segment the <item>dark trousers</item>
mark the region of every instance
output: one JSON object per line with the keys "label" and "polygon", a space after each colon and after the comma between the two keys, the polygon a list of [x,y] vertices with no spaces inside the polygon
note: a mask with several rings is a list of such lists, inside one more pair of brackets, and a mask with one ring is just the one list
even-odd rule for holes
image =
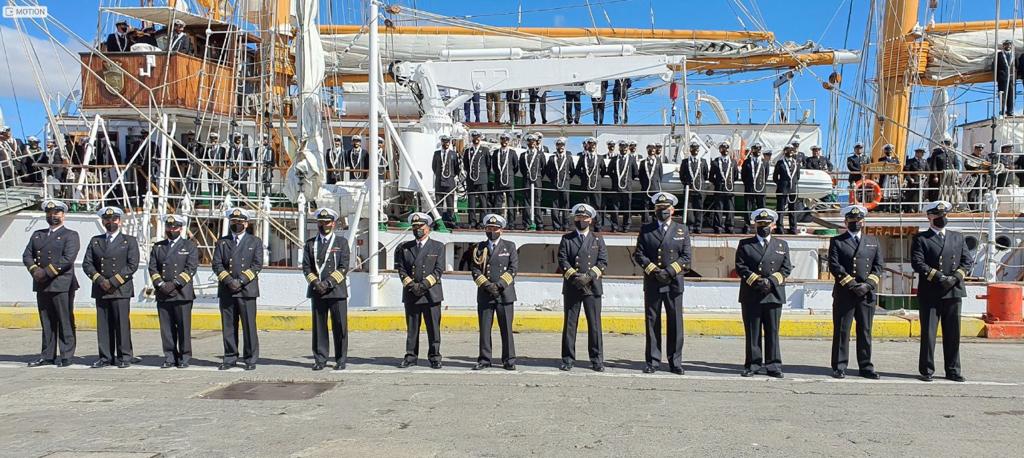
{"label": "dark trousers", "polygon": [[437,187],[434,196],[436,206],[440,211],[444,223],[451,225],[454,221],[454,213],[456,206],[456,197],[453,191],[444,187]]}
{"label": "dark trousers", "polygon": [[419,352],[420,321],[425,321],[428,341],[428,358],[430,362],[441,361],[440,344],[441,336],[440,332],[441,304],[437,303],[419,305],[411,304],[405,304],[405,309],[407,328],[407,335],[405,360],[412,362],[417,360]]}
{"label": "dark trousers", "polygon": [[[744,368],[756,372],[763,368],[769,371],[781,371],[782,367],[779,339],[779,326],[781,318],[782,308],[781,304],[741,303],[742,315],[744,326],[746,348],[745,355]],[[762,329],[764,351],[762,354]]]}
{"label": "dark trousers", "polygon": [[603,225],[604,217],[604,213],[602,205],[602,196],[599,189],[595,189],[593,190],[584,190],[582,198],[583,202],[591,206],[598,211],[598,215],[592,221],[592,228],[596,231],[600,231]]}
{"label": "dark trousers", "polygon": [[[344,365],[347,361],[348,335],[347,320],[347,299],[332,299],[312,298],[312,346],[315,362],[323,364],[329,359],[330,351],[330,339],[329,335],[333,335],[335,359],[336,363]],[[328,322],[330,323],[332,333],[328,334]]]}
{"label": "dark trousers", "polygon": [[487,197],[488,186],[486,182],[478,184],[467,184],[468,199],[468,221],[471,226],[476,227],[482,222],[485,211],[484,209],[488,206]]}
{"label": "dark trousers", "polygon": [[551,189],[547,191],[551,197],[551,206],[552,204],[551,214],[552,226],[554,230],[559,231],[566,229],[571,225],[567,217],[568,213],[570,196],[570,191],[566,190]]}
{"label": "dark trousers", "polygon": [[1003,102],[1001,107],[1000,114],[1006,116],[1012,116],[1014,111],[1015,79],[1012,80],[1008,79],[997,79],[997,86],[999,91],[1002,92],[1001,97],[1003,97]]}
{"label": "dark trousers", "polygon": [[766,203],[765,202],[766,198],[765,194],[750,194],[744,196],[744,205],[745,209],[744,224],[745,232],[749,232],[749,227],[753,225],[753,223],[750,219],[750,214],[755,210],[765,207]]}
{"label": "dark trousers", "polygon": [[795,232],[797,228],[796,197],[794,194],[776,194],[777,201],[776,208],[778,215],[777,233],[781,233],[787,230],[785,226],[784,221],[788,218],[789,230]]}
{"label": "dark trousers", "polygon": [[120,298],[118,299],[96,299],[96,315],[99,358],[108,362],[121,361],[130,361],[133,355],[131,337],[130,314],[130,298]]}
{"label": "dark trousers", "polygon": [[628,123],[628,93],[624,90],[622,91],[616,91],[614,95],[613,106],[614,123],[619,125],[620,117],[620,109],[622,114],[621,120],[623,125]]}
{"label": "dark trousers", "polygon": [[600,125],[604,123],[604,119],[605,109],[606,103],[603,97],[600,99],[592,99],[592,103],[593,115],[594,123]]}
{"label": "dark trousers", "polygon": [[492,329],[495,313],[496,313],[502,344],[502,355],[501,359],[503,364],[515,364],[516,360],[513,332],[514,308],[512,303],[478,302],[478,320],[480,329],[478,362],[487,364],[491,364],[492,346]]}
{"label": "dark trousers", "polygon": [[601,297],[592,295],[582,296],[574,293],[564,294],[564,321],[562,333],[562,341],[561,356],[564,363],[573,363],[576,359],[575,344],[581,305],[587,319],[588,335],[588,355],[592,363],[603,364],[603,351],[601,317]]}
{"label": "dark trousers", "polygon": [[76,349],[76,330],[73,311],[73,292],[36,292],[37,303],[42,333],[40,358],[49,361],[56,360],[58,348],[59,347],[61,359],[69,359],[73,357]]}
{"label": "dark trousers", "polygon": [[259,356],[259,346],[256,322],[256,312],[257,306],[255,298],[243,298],[223,297],[219,299],[220,312],[222,320],[222,330],[224,350],[224,363],[233,364],[237,362],[239,356],[238,347],[238,329],[240,321],[244,338],[242,358],[246,364],[255,364]]}
{"label": "dark trousers", "polygon": [[171,302],[158,302],[157,307],[160,329],[162,347],[166,363],[188,363],[192,355],[191,346],[191,313],[193,305],[193,301],[175,301]]}
{"label": "dark trousers", "polygon": [[607,198],[610,201],[612,230],[617,230],[628,231],[631,225],[631,193],[624,191],[618,191],[608,195]]}
{"label": "dark trousers", "polygon": [[682,368],[682,351],[684,343],[682,293],[674,294],[670,292],[649,291],[646,287],[644,291],[645,331],[646,338],[645,351],[645,360],[648,365],[658,367],[662,357],[661,316],[662,307],[664,306],[666,315],[668,364],[672,368]]}
{"label": "dark trousers", "polygon": [[701,193],[691,191],[688,196],[689,202],[689,206],[687,211],[686,224],[692,233],[698,233],[703,226],[704,222],[704,206],[705,202],[704,195]]}
{"label": "dark trousers", "polygon": [[[540,204],[541,206],[540,196],[541,192],[539,183],[530,184],[529,182],[524,182],[525,189],[517,192],[519,196],[519,205],[521,208],[521,217],[524,228],[529,228],[532,226],[541,226],[543,219],[538,215],[541,215]],[[539,220],[541,224],[536,223]]]}
{"label": "dark trousers", "polygon": [[735,210],[734,201],[734,195],[729,192],[715,192],[713,207],[714,213],[712,216],[713,226],[718,230],[732,231],[733,225],[733,218]]}
{"label": "dark trousers", "polygon": [[566,124],[579,124],[581,112],[581,96],[579,92],[565,92],[565,116]]}
{"label": "dark trousers", "polygon": [[498,188],[500,189],[495,189],[489,194],[490,200],[490,211],[500,215],[507,219],[505,221],[512,221],[515,214],[515,208],[507,208],[511,205],[514,205],[514,200],[513,191],[509,188]]}
{"label": "dark trousers", "polygon": [[651,196],[645,193],[645,197],[643,200],[643,212],[641,212],[641,224],[646,224],[653,220],[653,215],[654,205],[650,198]]}
{"label": "dark trousers", "polygon": [[472,97],[465,102],[464,103],[463,111],[464,113],[464,118],[466,122],[470,122],[471,105],[472,107],[472,112],[475,117],[475,122],[480,123],[480,93],[474,93]]}
{"label": "dark trousers", "polygon": [[832,369],[845,371],[848,366],[849,343],[852,323],[856,321],[856,347],[858,367],[860,371],[873,371],[874,367],[871,361],[872,325],[875,309],[874,304],[860,302],[850,303],[840,303],[836,302],[833,306],[833,325],[834,329],[832,346],[831,365]]}
{"label": "dark trousers", "polygon": [[943,337],[943,349],[945,376],[961,375],[961,368],[959,354],[960,332],[961,298],[930,301],[921,300],[920,307],[921,334],[919,364],[919,372],[923,375],[931,375],[935,372],[934,357],[934,351],[938,327],[941,322]]}
{"label": "dark trousers", "polygon": [[546,115],[546,100],[547,102],[546,92],[542,95],[540,95],[540,91],[536,89],[531,89],[529,92],[529,101],[528,105],[530,121],[531,124],[536,124],[535,107],[539,106],[542,123],[547,124]]}

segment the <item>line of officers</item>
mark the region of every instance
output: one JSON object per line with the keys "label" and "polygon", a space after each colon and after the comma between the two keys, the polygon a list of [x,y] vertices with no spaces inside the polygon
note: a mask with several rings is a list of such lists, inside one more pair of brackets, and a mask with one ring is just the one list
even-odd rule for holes
{"label": "line of officers", "polygon": [[[661,191],[652,196],[651,221],[643,225],[637,237],[633,261],[644,270],[645,374],[661,370],[663,347],[670,372],[683,375],[683,281],[692,261],[690,235],[686,226],[673,219],[677,197]],[[917,275],[922,332],[918,370],[923,381],[933,380],[936,331],[942,325],[945,378],[963,382],[959,357],[960,315],[965,280],[972,262],[961,234],[946,228],[950,202],[936,201],[926,205],[930,228],[913,236],[911,263]],[[764,373],[772,377],[783,378],[779,326],[792,266],[787,242],[771,234],[779,215],[763,207],[751,213],[756,235],[740,240],[735,257],[745,336],[744,378]],[[856,323],[856,357],[861,377],[879,379],[871,360],[871,330],[884,259],[879,240],[865,231],[866,208],[856,205],[842,208],[847,231],[829,240],[828,265],[834,280],[832,376],[844,379],[849,362],[848,349],[852,323]],[[36,291],[42,331],[42,354],[28,366],[69,365],[75,351],[74,294],[79,287],[73,269],[79,248],[79,234],[62,226],[67,205],[50,199],[43,204],[49,227],[33,233],[22,257]],[[134,360],[128,311],[139,261],[138,240],[121,232],[122,210],[107,206],[98,212],[105,232],[90,238],[82,265],[96,303],[99,357],[92,367],[129,367]],[[564,306],[560,370],[571,371],[576,363],[576,336],[581,309],[587,319],[587,350],[592,371],[605,371],[601,317],[604,273],[608,264],[606,243],[592,226],[598,213],[590,204],[578,203],[572,209],[572,229],[561,237],[557,255]],[[250,216],[245,209],[229,209],[230,232],[216,242],[212,266],[217,279],[224,345],[222,371],[236,366],[241,356],[244,369],[254,370],[259,356],[256,314],[260,272],[263,266],[263,241],[247,232]],[[319,232],[304,243],[303,269],[312,306],[314,370],[323,370],[329,361],[331,336],[334,341],[334,370],[344,370],[347,359],[348,240],[334,231],[338,214],[324,207],[314,212]],[[400,368],[418,365],[421,323],[426,324],[429,366],[442,368],[440,327],[445,255],[444,244],[430,238],[431,216],[418,212],[409,216],[413,239],[402,243],[394,253],[407,323],[406,349]],[[476,285],[480,333],[476,371],[492,366],[491,328],[496,314],[502,343],[501,365],[505,370],[516,370],[516,354],[512,329],[518,267],[517,244],[501,237],[508,221],[499,214],[486,214],[483,223],[487,237],[472,248],[471,275]],[[180,235],[187,221],[179,215],[166,215],[166,238],[153,246],[148,271],[155,289],[166,368],[188,366],[191,355],[190,319],[198,257],[196,244]],[[662,347],[662,310],[666,315],[666,344]],[[240,356],[238,345],[239,321],[245,342]]]}

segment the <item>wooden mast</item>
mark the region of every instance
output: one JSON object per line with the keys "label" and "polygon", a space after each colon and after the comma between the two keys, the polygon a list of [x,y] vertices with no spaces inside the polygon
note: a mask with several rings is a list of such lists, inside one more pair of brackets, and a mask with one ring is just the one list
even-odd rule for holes
{"label": "wooden mast", "polygon": [[876,103],[875,125],[871,147],[873,162],[877,162],[884,154],[881,148],[888,143],[893,143],[895,152],[901,164],[905,164],[905,152],[907,145],[912,87],[917,73],[912,67],[918,65],[919,48],[920,44],[912,34],[913,30],[917,23],[919,0],[888,0],[883,8],[882,39],[878,57],[877,74],[879,88]]}

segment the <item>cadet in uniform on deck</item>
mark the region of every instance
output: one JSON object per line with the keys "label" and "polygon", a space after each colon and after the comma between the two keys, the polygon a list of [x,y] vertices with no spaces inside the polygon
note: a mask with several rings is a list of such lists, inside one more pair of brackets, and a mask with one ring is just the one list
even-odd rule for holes
{"label": "cadet in uniform on deck", "polygon": [[736,177],[739,173],[736,164],[729,156],[730,142],[724,141],[719,144],[720,157],[713,159],[711,163],[709,178],[714,187],[715,196],[712,207],[714,211],[712,218],[715,234],[724,233],[733,234],[734,198],[734,187]]}
{"label": "cadet in uniform on deck", "polygon": [[84,273],[92,282],[92,296],[96,301],[96,315],[99,358],[91,367],[98,368],[114,364],[121,368],[126,368],[130,366],[133,355],[130,320],[130,302],[135,293],[134,288],[133,277],[139,266],[140,255],[138,242],[135,237],[121,233],[120,229],[123,212],[120,208],[109,206],[100,209],[98,213],[105,233],[92,237],[87,247],[82,264]]}
{"label": "cadet in uniform on deck", "polygon": [[[594,137],[589,137],[583,143],[584,151],[579,158],[576,166],[575,175],[579,177],[584,201],[594,209],[602,208],[602,195],[600,191],[601,177],[605,175],[606,169],[603,159],[595,152],[597,141]],[[595,215],[592,229],[596,232],[601,231],[602,219],[601,215]]]}
{"label": "cadet in uniform on deck", "polygon": [[830,172],[832,171],[833,167],[829,160],[821,154],[821,147],[817,145],[811,146],[812,156],[805,158],[802,165],[804,169],[825,171]]}
{"label": "cadet in uniform on deck", "polygon": [[262,194],[265,196],[270,196],[273,182],[273,175],[276,164],[275,154],[271,142],[270,134],[262,134],[261,145],[256,150],[256,159],[259,163],[261,169],[260,174],[260,178],[262,186]]}
{"label": "cadet in uniform on deck", "polygon": [[[327,151],[325,155],[325,160],[327,169],[327,178],[326,183],[333,184],[344,180],[344,170],[347,166],[347,161],[343,147],[343,136],[334,134],[332,146]],[[352,139],[354,148],[359,148],[358,135]]]}
{"label": "cadet in uniform on deck", "polygon": [[[362,140],[359,134],[351,137],[352,148],[346,154],[344,160],[344,165],[339,164],[339,167],[344,167],[348,169],[349,178],[352,180],[364,180],[368,177],[369,163],[369,152],[361,146]],[[378,137],[378,149],[381,150],[380,141]],[[383,153],[379,156],[383,158]]]}
{"label": "cadet in uniform on deck", "polygon": [[908,172],[921,172],[929,170],[929,165],[924,157],[926,150],[919,147],[914,150],[914,157],[907,160],[904,171],[907,181],[906,189],[904,193],[904,200],[903,211],[912,212],[918,212],[920,209],[920,202],[925,198],[923,189],[927,182],[927,175]]}
{"label": "cadet in uniform on deck", "polygon": [[683,375],[682,350],[684,341],[683,324],[683,294],[684,284],[683,275],[689,268],[691,261],[691,247],[688,233],[684,225],[676,223],[672,218],[678,199],[670,193],[658,193],[652,198],[655,208],[655,221],[643,226],[637,238],[633,259],[636,265],[644,269],[644,300],[646,340],[644,373],[654,373],[659,367],[661,359],[661,309],[664,305],[667,318],[667,348],[669,368],[672,373]]}
{"label": "cadet in uniform on deck", "polygon": [[570,196],[571,180],[574,173],[574,165],[571,156],[565,149],[566,140],[563,136],[555,140],[555,153],[549,157],[545,168],[545,174],[549,183],[548,190],[551,207],[551,218],[553,230],[562,231],[568,226],[567,215]]}
{"label": "cadet in uniform on deck", "polygon": [[192,355],[191,346],[191,312],[195,298],[194,279],[198,266],[198,249],[196,243],[183,237],[181,231],[188,223],[186,217],[171,214],[164,217],[165,231],[166,238],[152,246],[148,270],[155,292],[164,360],[160,368],[169,368],[175,366],[182,368],[188,367]]}
{"label": "cadet in uniform on deck", "polygon": [[456,194],[452,192],[455,188],[460,169],[458,153],[451,146],[451,138],[447,135],[440,135],[441,149],[435,151],[432,160],[432,168],[435,179],[435,204],[440,211],[443,222],[450,228],[454,223],[454,213],[456,209]]}
{"label": "cadet in uniform on deck", "polygon": [[[28,363],[29,367],[54,364],[60,367],[69,366],[74,355],[76,344],[75,325],[73,311],[74,292],[78,289],[79,285],[74,273],[74,265],[80,246],[78,233],[63,226],[64,218],[67,207],[64,203],[54,200],[47,200],[42,203],[48,228],[34,231],[23,253],[22,261],[33,278],[33,290],[36,294],[42,335],[42,344],[39,358]],[[58,360],[58,343],[60,351]]]}
{"label": "cadet in uniform on deck", "polygon": [[767,176],[769,172],[769,166],[768,159],[761,157],[762,146],[760,142],[755,142],[751,145],[750,153],[742,165],[741,172],[741,179],[744,185],[744,208],[745,212],[744,219],[743,233],[750,233],[750,227],[752,223],[750,216],[754,209],[765,207]]}
{"label": "cadet in uniform on deck", "polygon": [[559,269],[563,274],[564,321],[562,336],[561,363],[560,370],[567,371],[571,370],[575,363],[575,345],[581,305],[587,318],[588,334],[588,354],[594,371],[603,372],[604,368],[601,320],[601,297],[603,293],[601,278],[608,262],[606,245],[603,239],[592,231],[591,225],[597,216],[596,210],[588,204],[577,204],[572,209],[575,229],[562,236],[557,255]]}
{"label": "cadet in uniform on deck", "polygon": [[864,378],[879,379],[871,361],[872,325],[883,266],[883,258],[879,241],[876,237],[864,233],[864,219],[868,211],[865,207],[857,205],[843,207],[841,211],[848,231],[830,239],[828,255],[828,268],[835,281],[833,292],[833,336],[831,362],[834,378],[844,378],[849,361],[848,356],[851,323],[856,321],[856,343],[859,374]]}
{"label": "cadet in uniform on deck", "polygon": [[218,295],[221,318],[224,349],[224,358],[219,370],[226,370],[235,366],[238,358],[238,325],[241,320],[244,342],[242,358],[245,370],[254,370],[259,356],[258,333],[256,319],[257,299],[259,295],[259,283],[258,276],[264,264],[263,254],[264,244],[259,237],[247,233],[250,216],[247,210],[236,207],[228,210],[225,216],[229,218],[230,228],[229,234],[219,239],[216,244],[212,260],[212,268],[218,279]]}
{"label": "cadet in uniform on deck", "polygon": [[848,179],[851,186],[862,179],[862,175],[860,174],[863,165],[870,162],[870,158],[864,157],[863,152],[864,145],[860,142],[856,142],[854,146],[854,154],[847,158]]}
{"label": "cadet in uniform on deck", "polygon": [[[781,354],[779,346],[779,327],[783,305],[786,301],[785,280],[792,271],[788,243],[771,235],[772,227],[778,219],[777,212],[763,208],[754,211],[750,218],[755,222],[756,236],[740,240],[735,257],[736,272],[741,280],[739,294],[744,325],[746,346],[743,376],[750,377],[765,369],[770,377],[783,378]],[[764,344],[764,357],[762,357],[762,329]]]}
{"label": "cadet in uniform on deck", "polygon": [[522,225],[524,229],[535,228],[542,225],[543,218],[537,216],[542,214],[540,210],[541,205],[540,192],[545,164],[545,155],[539,146],[539,139],[534,133],[526,135],[527,150],[519,155],[518,170],[523,179],[523,190],[517,194],[521,197],[517,200],[522,207]]}
{"label": "cadet in uniform on deck", "polygon": [[428,356],[431,368],[438,369],[442,367],[440,348],[440,332],[441,304],[443,297],[441,279],[445,266],[445,253],[444,244],[428,237],[432,220],[430,216],[424,213],[416,212],[409,216],[409,220],[415,240],[405,242],[395,251],[394,263],[403,285],[402,299],[405,309],[407,328],[406,353],[399,367],[404,368],[417,364],[419,349],[419,333],[421,321],[425,321],[428,338]]}
{"label": "cadet in uniform on deck", "polygon": [[661,181],[663,170],[662,160],[657,155],[654,145],[648,144],[646,148],[647,156],[637,164],[639,180],[641,187],[647,198],[642,200],[645,202],[644,212],[641,212],[641,220],[642,224],[646,224],[650,221],[653,210],[653,204],[650,199],[657,193],[661,191]]}
{"label": "cadet in uniform on deck", "polygon": [[471,144],[464,149],[462,158],[463,168],[466,172],[465,185],[468,203],[468,225],[473,228],[480,228],[480,224],[484,212],[483,209],[488,205],[487,198],[490,164],[490,153],[487,147],[481,145],[481,134],[475,130],[470,132]]}
{"label": "cadet in uniform on deck", "polygon": [[514,218],[515,210],[508,208],[514,204],[513,196],[514,178],[518,169],[517,155],[509,145],[511,137],[508,133],[504,132],[499,135],[500,148],[491,153],[490,162],[490,168],[495,174],[494,182],[491,187],[493,191],[490,196],[490,205],[492,212],[501,214],[508,219]]}
{"label": "cadet in uniform on deck", "polygon": [[499,215],[490,214],[485,217],[486,240],[479,242],[473,249],[471,268],[471,274],[478,288],[476,301],[479,321],[479,356],[473,370],[480,370],[491,366],[492,344],[491,333],[495,312],[497,313],[499,330],[502,342],[502,367],[507,370],[515,370],[516,357],[513,332],[514,306],[516,295],[514,280],[518,270],[518,256],[516,243],[501,239],[502,231],[506,226],[506,220]]}
{"label": "cadet in uniform on deck", "polygon": [[919,370],[922,381],[931,381],[934,373],[934,350],[937,328],[942,323],[945,377],[951,381],[964,382],[959,357],[960,323],[962,298],[966,296],[964,280],[972,268],[972,261],[962,234],[945,228],[948,221],[946,214],[953,208],[949,202],[940,200],[929,203],[925,208],[930,224],[930,229],[915,234],[911,247],[911,264],[918,277],[917,295],[920,306],[921,332],[919,364]]}
{"label": "cadet in uniform on deck", "polygon": [[347,312],[348,291],[346,277],[349,265],[350,253],[347,239],[343,236],[335,234],[335,225],[339,214],[329,208],[320,208],[314,213],[318,226],[318,234],[307,240],[303,249],[303,271],[309,284],[307,288],[307,298],[311,298],[312,312],[312,349],[314,356],[313,371],[323,370],[330,354],[328,328],[329,319],[334,340],[335,362],[334,370],[342,370],[346,368],[348,341]]}
{"label": "cadet in uniform on deck", "polygon": [[611,186],[608,198],[609,202],[608,206],[612,211],[611,217],[612,231],[626,232],[630,231],[632,218],[631,205],[631,190],[633,181],[637,175],[636,162],[628,151],[628,143],[621,139],[618,143],[618,154],[610,156],[610,161],[607,167],[607,175],[610,179]]}
{"label": "cadet in uniform on deck", "polygon": [[703,219],[704,213],[704,188],[708,179],[709,171],[707,162],[699,156],[700,143],[692,140],[689,144],[690,156],[682,161],[679,168],[680,181],[683,186],[690,188],[688,200],[687,220],[685,223],[693,234],[700,234],[704,223]]}
{"label": "cadet in uniform on deck", "polygon": [[[800,172],[800,162],[796,160],[794,150],[790,147],[785,147],[783,158],[777,162],[773,172],[773,180],[776,185],[776,196],[777,200],[776,207],[778,212],[786,214],[789,224],[788,234],[797,234],[797,207]],[[780,219],[775,231],[780,234],[786,232],[785,226]]]}

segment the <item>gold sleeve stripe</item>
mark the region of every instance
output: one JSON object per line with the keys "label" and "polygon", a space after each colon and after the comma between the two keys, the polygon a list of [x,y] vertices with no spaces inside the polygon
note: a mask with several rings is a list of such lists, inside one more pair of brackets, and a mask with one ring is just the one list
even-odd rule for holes
{"label": "gold sleeve stripe", "polygon": [[650,274],[655,271],[658,270],[658,266],[653,263],[649,263],[644,270],[646,274]]}
{"label": "gold sleeve stripe", "polygon": [[121,284],[127,283],[126,282],[126,281],[120,274],[116,274],[114,278]]}
{"label": "gold sleeve stripe", "polygon": [[935,276],[938,272],[936,269],[930,269],[930,270],[927,275],[927,280],[931,281],[932,280],[933,280]]}
{"label": "gold sleeve stripe", "polygon": [[590,269],[598,278],[602,276],[603,272],[599,267],[595,266],[594,266]]}
{"label": "gold sleeve stripe", "polygon": [[955,274],[959,274],[960,278],[962,279],[966,277],[968,273],[961,268],[958,268],[955,272]]}
{"label": "gold sleeve stripe", "polygon": [[34,265],[29,266],[28,269],[29,272],[32,272],[37,269],[40,268],[38,265],[32,264]]}
{"label": "gold sleeve stripe", "polygon": [[256,274],[251,270],[246,270],[241,273],[244,275],[251,281],[255,280],[256,276]]}
{"label": "gold sleeve stripe", "polygon": [[[161,274],[153,273],[150,278],[153,283],[157,283],[162,280]],[[95,275],[93,279],[95,282]]]}
{"label": "gold sleeve stripe", "polygon": [[437,279],[432,275],[429,275],[423,279],[426,282],[428,287],[432,287],[433,285],[437,283]]}
{"label": "gold sleeve stripe", "polygon": [[771,277],[776,279],[778,284],[780,285],[784,283],[785,282],[785,278],[780,272],[776,272],[771,275]]}
{"label": "gold sleeve stripe", "polygon": [[839,282],[839,286],[844,286],[853,281],[855,281],[853,277],[849,275],[845,275]]}
{"label": "gold sleeve stripe", "polygon": [[334,279],[336,283],[340,283],[339,284],[343,282],[345,277],[344,276],[340,271],[333,271],[330,276]]}
{"label": "gold sleeve stripe", "polygon": [[513,283],[513,279],[512,275],[508,272],[506,272],[502,274],[500,278],[508,285],[510,285]]}
{"label": "gold sleeve stripe", "polygon": [[563,278],[567,280],[577,273],[577,269],[571,267],[570,268],[566,270],[563,274]]}
{"label": "gold sleeve stripe", "polygon": [[670,264],[669,268],[673,269],[673,273],[677,275],[683,271],[683,266],[676,261],[671,264]]}
{"label": "gold sleeve stripe", "polygon": [[47,266],[47,269],[55,275],[55,276],[59,275],[59,273],[57,269],[56,269],[54,265],[51,264]]}
{"label": "gold sleeve stripe", "polygon": [[189,273],[185,272],[181,272],[178,276],[179,277],[186,283],[187,283],[191,282],[192,278],[192,277]]}
{"label": "gold sleeve stripe", "polygon": [[876,286],[880,283],[880,279],[877,275],[873,274],[871,274],[867,277],[867,281],[873,282]]}
{"label": "gold sleeve stripe", "polygon": [[[95,282],[101,275],[99,272],[96,272],[96,274],[95,272],[91,278],[91,281]],[[153,275],[159,278],[159,276],[155,274]]]}
{"label": "gold sleeve stripe", "polygon": [[408,277],[405,277],[402,281],[403,286],[407,286],[413,282],[412,278]]}
{"label": "gold sleeve stripe", "polygon": [[483,275],[478,275],[474,281],[477,286],[480,287],[487,283],[488,279]]}
{"label": "gold sleeve stripe", "polygon": [[748,286],[752,285],[755,282],[760,279],[759,275],[755,273],[751,273],[749,277],[745,281]]}
{"label": "gold sleeve stripe", "polygon": [[306,275],[307,282],[311,283],[317,280],[318,279],[317,275],[312,272]]}
{"label": "gold sleeve stripe", "polygon": [[226,271],[223,271],[218,274],[218,281],[223,281],[231,275]]}

